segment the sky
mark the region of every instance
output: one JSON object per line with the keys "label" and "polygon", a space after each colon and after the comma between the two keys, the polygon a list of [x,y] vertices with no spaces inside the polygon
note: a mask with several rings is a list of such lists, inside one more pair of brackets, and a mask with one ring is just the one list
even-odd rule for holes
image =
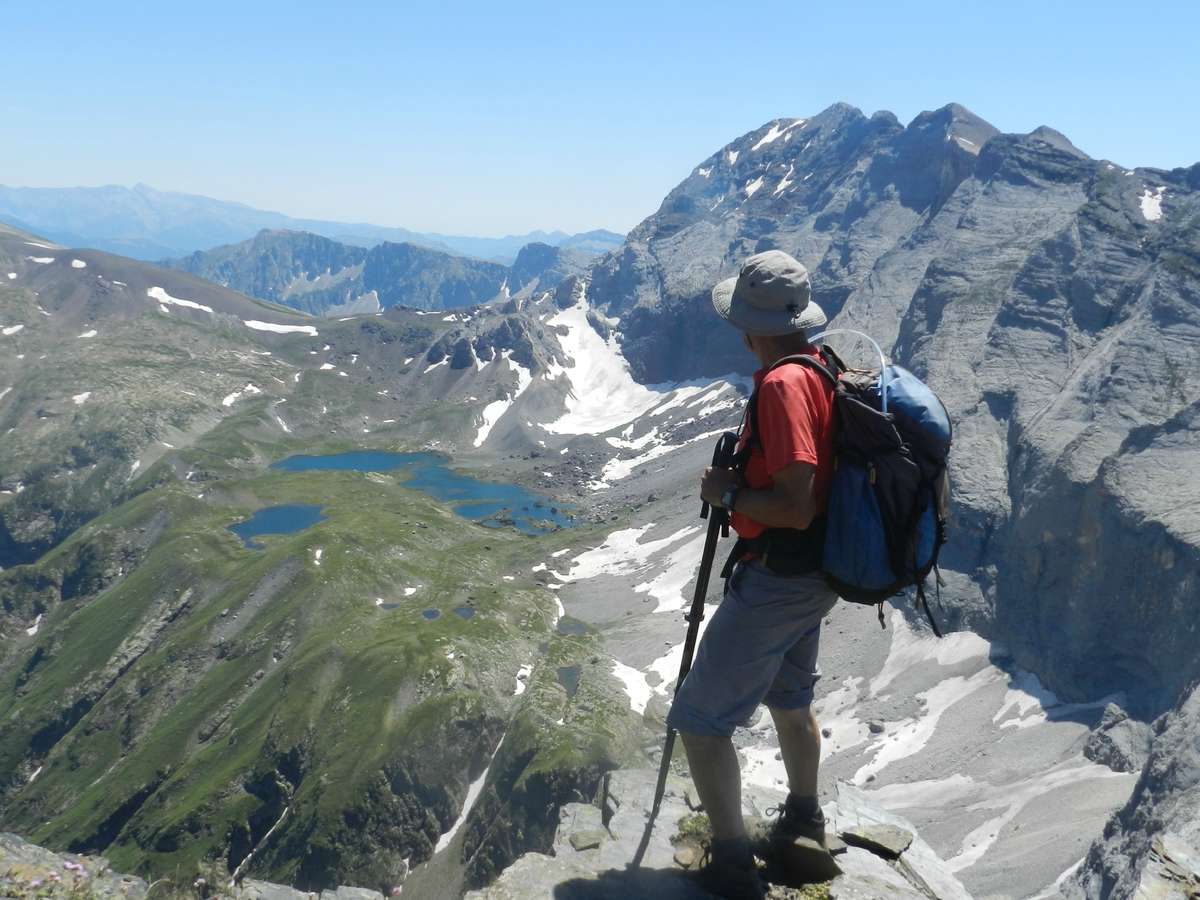
{"label": "sky", "polygon": [[3,3],[0,20],[0,185],[59,186],[144,183],[308,217],[364,222],[457,234],[498,235],[544,229],[626,231],[655,211],[665,194],[719,147],[775,118],[812,115],[840,100],[871,112],[888,109],[906,123],[920,112],[958,101],[1003,131],[1025,132],[1049,124],[1089,154],[1130,166],[1178,167],[1200,162],[1200,5],[1193,2],[924,2],[608,2],[343,2],[68,3]]}

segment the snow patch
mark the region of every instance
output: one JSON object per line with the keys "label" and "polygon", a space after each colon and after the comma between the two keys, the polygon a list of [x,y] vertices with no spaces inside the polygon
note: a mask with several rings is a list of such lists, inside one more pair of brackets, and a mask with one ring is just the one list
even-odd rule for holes
{"label": "snow patch", "polygon": [[502,738],[490,758],[488,764],[480,775],[470,784],[460,815],[447,832],[440,837],[435,847],[435,854],[444,850],[450,843],[466,821],[485,784],[492,763],[499,752],[505,738]]}
{"label": "snow patch", "polygon": [[519,696],[523,694],[527,687],[527,681],[532,672],[532,664],[522,664],[515,675],[516,685],[513,696]]}
{"label": "snow patch", "polygon": [[998,838],[1002,830],[1030,803],[1061,787],[1083,781],[1131,777],[1126,773],[1116,772],[1103,765],[1088,761],[1070,760],[1022,783],[998,785],[986,792],[984,798],[963,808],[968,811],[999,809],[999,814],[980,825],[963,838],[960,852],[945,861],[950,871],[959,872],[977,863]]}
{"label": "snow patch", "polygon": [[896,677],[911,666],[924,661],[932,661],[943,667],[952,666],[971,658],[987,658],[990,646],[986,640],[971,632],[953,632],[940,639],[931,639],[915,632],[901,613],[894,610],[891,617],[892,631],[892,640],[888,656],[880,672],[870,681],[870,694],[876,697]]}
{"label": "snow patch", "polygon": [[86,268],[87,264],[85,261],[78,259],[72,259],[70,264],[72,268],[79,269]]}
{"label": "snow patch", "polygon": [[629,699],[630,707],[633,712],[640,716],[644,714],[648,703],[652,695],[652,690],[647,682],[645,674],[614,659],[612,674],[622,682]]}
{"label": "snow patch", "polygon": [[752,181],[748,182],[744,188],[747,199],[751,198],[762,186],[764,182],[764,176],[760,175]]}
{"label": "snow patch", "polygon": [[286,398],[275,401],[272,405],[272,414],[277,423],[285,433],[291,433],[291,429],[275,410],[278,405],[287,402]]}
{"label": "snow patch", "polygon": [[275,333],[300,333],[315,337],[319,335],[318,331],[314,326],[306,325],[289,325],[252,320],[244,320],[243,324],[250,329]]}
{"label": "snow patch", "polygon": [[78,335],[78,338],[84,339],[88,339],[97,336],[98,332],[93,328]]}
{"label": "snow patch", "polygon": [[628,459],[613,458],[604,465],[598,480],[591,482],[590,486],[594,491],[608,488],[613,482],[626,478],[639,468],[658,458],[690,444],[722,433],[725,429],[716,429],[699,434],[680,444],[673,445],[663,443],[652,447],[644,453]]}
{"label": "snow patch", "polygon": [[[583,552],[571,560],[571,567],[567,574],[556,576],[565,583],[593,578],[603,574],[613,575],[639,573],[646,569],[652,556],[668,551],[678,551],[680,543],[692,537],[701,531],[700,527],[693,525],[682,528],[664,538],[642,542],[641,538],[655,523],[648,523],[643,526],[618,530],[609,534],[601,545]],[[651,583],[665,595],[668,587],[665,583],[655,584],[656,580]]]}
{"label": "snow patch", "polygon": [[214,311],[211,307],[189,300],[177,298],[172,296],[160,287],[152,287],[147,290],[147,294],[151,299],[155,300],[164,305],[173,305],[185,308],[195,309],[212,314]]}
{"label": "snow patch", "polygon": [[702,554],[706,535],[702,532],[670,553],[665,561],[660,562],[661,571],[654,579],[634,586],[634,593],[646,593],[657,602],[654,613],[677,611],[683,609],[688,600],[683,591],[693,578]]}
{"label": "snow patch", "polygon": [[751,152],[756,151],[778,139],[792,129],[798,126],[802,126],[807,121],[803,119],[799,119],[785,125],[781,122],[774,123],[770,130],[751,148]]}
{"label": "snow patch", "polygon": [[777,197],[788,187],[793,183],[791,177],[794,171],[794,164],[790,164],[787,172],[773,192],[773,195]]}
{"label": "snow patch", "polygon": [[449,365],[450,361],[450,357],[445,357],[439,362],[431,364],[421,373],[422,375],[427,374],[435,369],[445,365]]}
{"label": "snow patch", "polygon": [[728,150],[726,153],[726,157],[727,163],[731,166],[735,164],[740,154],[740,151],[732,150]]}
{"label": "snow patch", "polygon": [[91,391],[86,391],[72,396],[73,402],[77,405],[81,405],[89,399],[92,393]]}
{"label": "snow patch", "polygon": [[1159,186],[1154,193],[1147,187],[1140,199],[1140,205],[1143,216],[1147,221],[1159,221],[1162,217],[1161,203],[1164,197],[1165,186]]}
{"label": "snow patch", "polygon": [[501,355],[503,360],[510,369],[514,370],[517,376],[517,385],[514,391],[503,398],[488,404],[481,413],[481,420],[473,446],[478,447],[482,445],[495,425],[532,383],[532,374],[530,370],[512,361],[512,350],[504,350]]}
{"label": "snow patch", "polygon": [[222,405],[226,407],[230,407],[238,400],[244,396],[249,395],[260,394],[263,392],[257,387],[249,382],[243,389],[234,392],[226,396],[222,401]]}
{"label": "snow patch", "polygon": [[[653,661],[647,668],[647,675],[658,674],[660,681],[653,689],[654,693],[663,696],[667,696],[668,692],[678,675],[683,656],[684,641],[671,648],[667,653]],[[698,628],[697,642],[702,638],[716,608],[716,604],[707,604],[705,608],[705,615]]]}
{"label": "snow patch", "polygon": [[26,629],[27,636],[35,636],[38,632],[43,616],[43,614],[38,613],[32,626]]}
{"label": "snow patch", "polygon": [[27,259],[39,264],[49,264],[55,261],[55,257],[41,257],[27,256]]}
{"label": "snow patch", "polygon": [[25,326],[21,323],[16,325],[0,328],[0,333],[6,336],[10,336],[23,330]]}

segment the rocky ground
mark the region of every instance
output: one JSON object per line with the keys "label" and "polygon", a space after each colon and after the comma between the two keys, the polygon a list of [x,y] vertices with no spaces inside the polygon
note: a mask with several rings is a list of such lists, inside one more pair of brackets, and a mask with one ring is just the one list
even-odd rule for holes
{"label": "rocky ground", "polygon": [[[650,844],[639,869],[629,867],[642,838],[658,775],[653,769],[614,771],[607,793],[597,798],[597,804],[570,804],[563,807],[551,854],[525,854],[490,887],[466,894],[467,900],[538,900],[551,897],[578,900],[622,900],[633,897],[656,897],[665,900],[699,900],[711,896],[688,879],[686,872],[699,864],[693,789],[686,780],[671,776]],[[863,847],[836,842],[838,875],[829,881],[810,876],[807,889],[802,881],[774,884],[771,898],[894,898],[902,900],[935,896],[949,900],[969,900],[969,895],[945,865],[906,821],[875,807],[859,792],[847,785],[825,808],[831,834],[842,834]],[[780,792],[751,788],[744,797],[744,812],[749,819],[760,819],[784,797]],[[891,827],[901,843],[889,850],[873,843],[885,829],[879,826]]]}

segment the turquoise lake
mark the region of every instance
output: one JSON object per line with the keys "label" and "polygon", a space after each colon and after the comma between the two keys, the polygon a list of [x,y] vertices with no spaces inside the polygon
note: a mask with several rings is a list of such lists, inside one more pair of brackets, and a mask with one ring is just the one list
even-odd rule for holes
{"label": "turquoise lake", "polygon": [[452,470],[444,457],[429,452],[401,453],[381,451],[356,451],[329,455],[295,455],[273,463],[271,468],[292,472],[322,471],[403,472],[408,476],[404,484],[450,506],[459,515],[488,527],[514,527],[524,533],[534,535],[543,534],[574,525],[570,513],[552,499],[517,485],[485,481]]}
{"label": "turquoise lake", "polygon": [[264,549],[264,545],[254,540],[257,536],[271,534],[289,534],[308,528],[328,518],[322,514],[320,506],[312,505],[290,504],[259,509],[248,520],[229,526],[229,529],[240,537],[247,548],[254,549]]}

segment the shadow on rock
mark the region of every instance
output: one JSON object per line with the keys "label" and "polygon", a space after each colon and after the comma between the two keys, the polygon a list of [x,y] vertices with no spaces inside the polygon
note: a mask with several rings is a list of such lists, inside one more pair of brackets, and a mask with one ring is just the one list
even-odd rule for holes
{"label": "shadow on rock", "polygon": [[653,897],[657,900],[711,900],[713,895],[702,889],[682,871],[642,868],[637,870],[621,869],[611,869],[599,873],[593,878],[577,878],[565,881],[556,886],[553,893],[554,900],[628,900],[639,897]]}

